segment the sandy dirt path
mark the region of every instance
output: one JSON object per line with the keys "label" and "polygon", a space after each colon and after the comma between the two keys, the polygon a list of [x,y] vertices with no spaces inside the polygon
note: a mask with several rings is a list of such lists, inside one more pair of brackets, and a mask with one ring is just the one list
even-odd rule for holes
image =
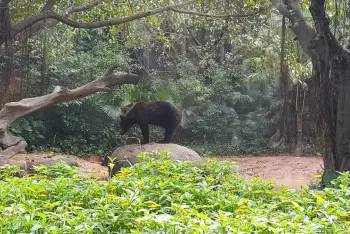
{"label": "sandy dirt path", "polygon": [[323,172],[323,162],[322,157],[316,156],[302,156],[281,155],[277,156],[257,156],[235,157],[227,157],[223,158],[226,160],[235,161],[237,168],[237,172],[245,178],[260,177],[266,180],[272,180],[278,185],[285,185],[291,188],[298,189],[304,186],[306,186],[319,181],[318,176]]}
{"label": "sandy dirt path", "polygon": [[[270,155],[268,156],[252,156],[238,157],[240,156],[223,157],[217,158],[220,160],[227,160],[232,161],[236,164],[237,172],[245,178],[260,177],[266,180],[270,180],[275,181],[277,185],[285,185],[291,188],[299,189],[303,186],[309,185],[318,181],[315,177],[323,172],[323,162],[322,157],[314,156],[309,156],[301,157],[289,155]],[[87,161],[72,155],[62,155],[58,154],[53,156],[48,155],[48,153],[35,153],[33,154],[18,154],[12,158],[13,164],[25,164],[28,158],[38,163],[49,160],[61,160],[66,161],[67,159],[75,161],[79,166],[79,172],[83,175],[90,175],[96,178],[102,179],[106,179],[108,176],[107,168],[100,165],[99,157],[85,158]]]}

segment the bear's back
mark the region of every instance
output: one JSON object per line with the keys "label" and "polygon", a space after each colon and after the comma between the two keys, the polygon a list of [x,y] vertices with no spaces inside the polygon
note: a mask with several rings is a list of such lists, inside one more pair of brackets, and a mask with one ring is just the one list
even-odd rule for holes
{"label": "bear's back", "polygon": [[145,121],[151,124],[163,126],[176,126],[180,123],[181,119],[181,117],[180,113],[171,103],[163,101],[155,101],[153,102],[140,102],[136,104],[133,108],[137,114],[137,118],[141,121]]}

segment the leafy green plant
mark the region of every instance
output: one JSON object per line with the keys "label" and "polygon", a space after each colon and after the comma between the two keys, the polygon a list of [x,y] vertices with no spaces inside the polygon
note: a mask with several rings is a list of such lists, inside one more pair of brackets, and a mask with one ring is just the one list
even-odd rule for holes
{"label": "leafy green plant", "polygon": [[20,176],[22,175],[22,171],[19,166],[13,165],[5,165],[0,167],[0,180],[3,180],[7,178],[11,178],[13,177]]}
{"label": "leafy green plant", "polygon": [[68,166],[57,166],[53,173],[43,169],[44,175],[55,175],[51,177],[36,175],[22,178],[6,177],[6,181],[0,180],[0,230],[4,233],[170,233],[348,233],[350,211],[349,198],[350,173],[344,173],[334,180],[331,186],[323,190],[313,190],[305,188],[299,191],[277,188],[271,183],[262,182],[259,178],[245,181],[234,173],[233,165],[228,162],[209,160],[199,167],[195,167],[189,162],[176,162],[168,160],[166,153],[160,153],[158,160],[146,154],[141,156],[143,161],[130,168],[124,168],[109,181],[99,181],[73,176]]}
{"label": "leafy green plant", "polygon": [[[92,154],[107,155],[109,150],[127,142],[128,137],[134,136],[136,132],[130,131],[126,137],[120,136],[117,121],[121,107],[141,101],[167,100],[172,102],[183,112],[192,112],[186,126],[186,134],[180,137],[178,142],[193,145],[205,144],[242,145],[256,143],[252,139],[263,138],[259,126],[264,126],[259,110],[263,105],[266,112],[271,103],[272,87],[276,76],[279,48],[273,45],[278,45],[278,37],[276,32],[272,30],[266,14],[246,20],[240,24],[230,24],[222,28],[224,22],[218,19],[214,21],[188,15],[153,15],[144,20],[131,23],[126,27],[112,27],[88,30],[65,27],[61,24],[44,31],[42,36],[30,43],[28,55],[19,57],[17,63],[22,65],[28,82],[22,84],[24,93],[19,96],[27,97],[46,94],[50,92],[58,85],[69,88],[74,88],[101,76],[106,69],[113,65],[116,70],[134,72],[134,68],[144,68],[149,74],[149,79],[144,79],[136,85],[124,85],[106,94],[101,94],[79,101],[62,104],[17,121],[10,129],[17,135],[22,136],[29,142],[28,151],[43,151],[52,150],[77,155]],[[104,20],[163,5],[168,2],[152,2],[130,1],[130,4],[116,6],[109,2],[98,7],[98,14],[85,12],[77,17],[84,21]],[[17,3],[11,8],[17,12],[12,16],[14,21],[31,14],[15,10],[17,4],[22,8],[28,1]],[[264,7],[268,1],[249,1],[244,4],[247,8]],[[213,3],[204,1],[197,6],[199,11],[212,11]],[[219,4],[218,12],[225,12],[229,8],[236,9],[236,3]],[[59,2],[58,9],[64,9],[73,3],[67,1]],[[31,13],[38,3],[28,8]],[[181,32],[177,37],[170,32]],[[44,55],[42,45],[51,45],[46,47]],[[154,136],[160,132],[156,130],[150,136]],[[221,154],[229,151],[224,148]],[[198,44],[193,38],[200,39]]]}
{"label": "leafy green plant", "polygon": [[48,166],[44,165],[34,166],[34,171],[38,176],[42,176],[50,178],[63,177],[72,177],[76,174],[77,170],[77,168],[76,167],[72,167],[64,163],[58,163],[52,166]]}

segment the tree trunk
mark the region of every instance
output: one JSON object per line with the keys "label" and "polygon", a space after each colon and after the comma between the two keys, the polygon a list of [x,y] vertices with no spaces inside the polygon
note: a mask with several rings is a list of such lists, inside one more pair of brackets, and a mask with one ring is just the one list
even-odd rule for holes
{"label": "tree trunk", "polygon": [[[0,0],[0,64],[0,79],[0,108],[3,103],[4,98],[6,97],[9,90],[8,88],[11,82],[11,77],[13,77],[13,52],[11,34],[11,28],[10,17],[9,4],[10,0]],[[3,46],[1,42],[6,42]]]}
{"label": "tree trunk", "polygon": [[280,59],[280,73],[279,86],[278,93],[279,99],[282,103],[282,107],[279,112],[280,118],[277,126],[279,135],[278,144],[274,143],[274,147],[291,152],[293,152],[295,148],[296,138],[295,130],[296,128],[295,108],[294,103],[295,99],[293,90],[291,90],[290,83],[289,74],[289,70],[286,53],[286,43],[287,39],[286,26],[286,17],[284,16],[282,17],[281,32]]}
{"label": "tree trunk", "polygon": [[9,8],[9,4],[10,0],[0,0],[0,41],[3,42],[7,41],[9,39],[11,31],[10,16]]}
{"label": "tree trunk", "polygon": [[302,84],[297,84],[296,87],[295,107],[296,113],[296,144],[294,153],[298,155],[303,153],[303,118],[304,112],[305,92],[304,88]]}
{"label": "tree trunk", "polygon": [[[320,93],[321,117],[324,128],[325,151],[324,160],[326,170],[337,171],[350,171],[350,68],[350,57],[348,53],[341,53],[335,51],[325,56],[320,56],[317,62],[320,74]],[[331,51],[333,48],[327,48]]]}
{"label": "tree trunk", "polygon": [[318,56],[313,59],[314,67],[314,74],[318,74],[319,82],[319,89],[321,109],[320,115],[324,128],[325,150],[324,160],[326,170],[341,171],[350,171],[350,67],[350,54],[341,47],[330,30],[329,21],[325,12],[325,0],[317,1],[313,0],[310,7],[310,11],[315,22],[315,26],[318,33],[317,37],[314,39],[315,43],[315,50]]}
{"label": "tree trunk", "polygon": [[279,96],[282,98],[284,98],[288,90],[288,77],[287,70],[285,46],[286,44],[286,17],[284,16],[282,17],[281,34],[281,41],[280,64],[280,71],[279,90]]}
{"label": "tree trunk", "polygon": [[335,157],[335,169],[341,171],[350,171],[350,72],[348,68],[344,73],[338,73],[340,74],[344,74],[343,80],[339,90],[337,110],[338,110],[337,116],[336,129],[336,150],[335,155],[329,155],[328,157]]}
{"label": "tree trunk", "polygon": [[274,4],[281,14],[286,16],[291,21],[291,28],[295,33],[302,48],[311,58],[313,65],[313,77],[317,82],[316,92],[318,95],[318,109],[320,128],[323,132],[324,140],[324,164],[326,170],[337,171],[350,171],[350,56],[349,52],[342,48],[331,31],[329,25],[329,21],[325,11],[325,0],[311,0],[310,9],[315,25],[315,29],[309,26],[303,16],[300,5],[300,0],[274,0]]}

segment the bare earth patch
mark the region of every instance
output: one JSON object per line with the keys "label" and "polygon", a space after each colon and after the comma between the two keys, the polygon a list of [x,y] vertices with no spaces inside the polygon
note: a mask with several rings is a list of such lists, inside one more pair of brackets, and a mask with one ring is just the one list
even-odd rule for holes
{"label": "bare earth patch", "polygon": [[60,162],[64,162],[69,164],[78,166],[78,174],[82,176],[91,177],[104,180],[108,178],[108,172],[107,168],[101,165],[100,161],[96,158],[91,157],[85,160],[76,156],[70,155],[59,154],[41,153],[30,153],[26,154],[18,154],[12,157],[9,164],[18,165],[24,168],[28,168],[28,163],[32,165],[37,165],[41,164],[48,165],[52,165]]}
{"label": "bare earth patch", "polygon": [[257,156],[235,157],[226,157],[223,159],[233,161],[237,164],[237,170],[239,174],[248,179],[254,177],[260,177],[266,180],[272,180],[278,185],[285,185],[291,188],[298,189],[319,181],[318,175],[322,174],[323,170],[323,159],[319,156],[301,156],[281,155],[276,156]]}
{"label": "bare earth patch", "polygon": [[[238,173],[244,178],[249,179],[253,177],[260,177],[265,180],[271,180],[280,186],[284,185],[290,188],[299,189],[304,186],[307,186],[320,180],[316,176],[322,174],[323,170],[323,159],[319,156],[304,156],[282,155],[276,156],[247,156],[241,157],[237,156],[227,157],[220,157],[219,160],[224,160],[233,161],[236,165]],[[79,168],[79,174],[81,175],[94,177],[98,179],[107,179],[108,175],[107,167],[102,166],[98,157],[94,157],[86,158],[87,160],[71,155],[58,154],[50,155],[50,153],[33,153],[29,154],[18,154],[11,158],[10,163],[20,165],[25,168],[29,160],[32,165],[43,164],[50,164],[62,161],[64,162],[76,164]]]}

